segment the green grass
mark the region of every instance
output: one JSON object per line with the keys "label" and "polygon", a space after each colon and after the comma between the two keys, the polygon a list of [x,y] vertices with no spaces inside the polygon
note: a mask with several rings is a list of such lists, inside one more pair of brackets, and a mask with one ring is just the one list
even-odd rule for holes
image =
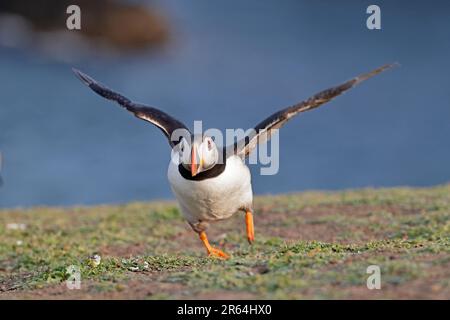
{"label": "green grass", "polygon": [[[450,299],[450,185],[424,189],[397,188],[393,189],[367,189],[339,192],[312,192],[275,196],[256,197],[255,202],[256,241],[251,247],[246,241],[243,215],[238,214],[229,220],[212,225],[208,233],[212,243],[233,256],[227,261],[206,257],[202,246],[195,233],[190,231],[174,202],[135,203],[117,206],[17,209],[0,211],[0,299],[23,298],[133,298],[144,299],[205,298],[321,299],[328,298],[427,298]],[[382,290],[368,290],[366,286],[366,268],[373,264],[381,266]],[[64,283],[68,277],[67,268],[72,264],[81,269],[81,290],[69,290]],[[97,267],[93,266],[89,257],[97,253],[103,258]],[[12,229],[10,223],[25,224],[25,229]]]}

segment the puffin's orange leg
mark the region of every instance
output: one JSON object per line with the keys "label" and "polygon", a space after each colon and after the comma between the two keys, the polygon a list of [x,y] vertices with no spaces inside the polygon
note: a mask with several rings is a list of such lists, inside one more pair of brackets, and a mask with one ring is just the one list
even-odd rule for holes
{"label": "puffin's orange leg", "polygon": [[203,231],[199,233],[200,238],[202,241],[207,251],[208,255],[209,255],[224,259],[228,259],[230,256],[222,251],[211,246],[204,231]]}
{"label": "puffin's orange leg", "polygon": [[250,244],[254,241],[255,238],[254,233],[254,229],[253,216],[252,212],[247,210],[245,219],[246,221],[246,227],[247,237]]}

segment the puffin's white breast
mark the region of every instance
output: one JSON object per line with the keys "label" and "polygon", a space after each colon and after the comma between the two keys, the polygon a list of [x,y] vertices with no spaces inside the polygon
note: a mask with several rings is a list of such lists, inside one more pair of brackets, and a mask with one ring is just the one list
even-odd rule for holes
{"label": "puffin's white breast", "polygon": [[171,161],[168,170],[168,177],[172,190],[180,205],[182,211],[188,221],[194,223],[201,221],[211,221],[228,218],[241,208],[246,207],[251,207],[252,201],[252,196],[251,177],[249,169],[238,156],[232,156],[227,159],[225,170],[216,177],[198,181],[184,179],[179,172],[177,161]]}

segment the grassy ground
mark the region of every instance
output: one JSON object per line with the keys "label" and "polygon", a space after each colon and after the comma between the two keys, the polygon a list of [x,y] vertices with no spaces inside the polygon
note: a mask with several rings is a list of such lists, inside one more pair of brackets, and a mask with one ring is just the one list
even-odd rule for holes
{"label": "grassy ground", "polygon": [[[203,299],[226,298],[244,299],[263,298],[287,299],[320,298],[427,298],[450,299],[450,185],[426,189],[367,189],[334,193],[312,192],[279,196],[257,197],[255,201],[256,243],[250,247],[246,241],[244,218],[240,213],[229,220],[212,225],[209,232],[210,241],[233,256],[228,262],[206,257],[200,242],[184,221],[173,202],[135,203],[119,206],[107,206],[64,208],[34,208],[27,210],[0,210],[0,299],[28,298],[35,299],[48,298],[52,299],[117,298],[160,299],[172,298]],[[368,290],[366,286],[366,270],[369,265],[379,265],[381,269],[381,290]],[[66,269],[70,264],[81,267],[81,290],[68,290],[65,281],[68,276]],[[98,252],[102,259],[97,267],[92,266],[88,257]]]}

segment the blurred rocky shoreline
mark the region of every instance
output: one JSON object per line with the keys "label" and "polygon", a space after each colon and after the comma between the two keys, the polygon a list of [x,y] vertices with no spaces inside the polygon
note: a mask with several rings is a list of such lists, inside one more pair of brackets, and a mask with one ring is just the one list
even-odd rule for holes
{"label": "blurred rocky shoreline", "polygon": [[[161,48],[168,41],[169,35],[168,23],[164,15],[151,6],[114,0],[80,0],[76,1],[68,0],[41,0],[37,1],[15,0],[1,0],[0,5],[0,47],[23,49],[36,51],[53,58],[71,61],[83,56],[91,54],[125,54],[139,52],[143,50],[153,50]],[[71,15],[66,12],[68,6],[76,4],[81,10],[81,30],[68,30],[66,26],[66,19]]]}

